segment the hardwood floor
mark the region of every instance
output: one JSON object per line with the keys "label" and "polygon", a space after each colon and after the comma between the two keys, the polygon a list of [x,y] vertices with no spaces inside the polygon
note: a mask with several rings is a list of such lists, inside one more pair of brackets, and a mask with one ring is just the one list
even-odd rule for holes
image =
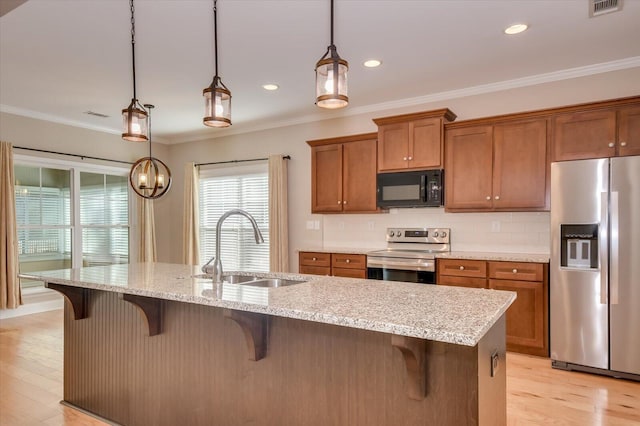
{"label": "hardwood floor", "polygon": [[[640,383],[574,372],[567,372],[551,369],[549,359],[507,353],[507,404],[509,425],[594,425],[640,425]],[[58,403],[62,398],[62,311],[58,310],[0,321],[0,425],[6,426],[39,425],[105,425],[105,423]]]}

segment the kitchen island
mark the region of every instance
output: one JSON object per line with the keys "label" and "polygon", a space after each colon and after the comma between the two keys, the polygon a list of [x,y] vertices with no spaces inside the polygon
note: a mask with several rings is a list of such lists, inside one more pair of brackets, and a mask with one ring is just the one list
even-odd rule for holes
{"label": "kitchen island", "polygon": [[200,276],[197,267],[158,263],[139,263],[31,273],[21,276],[45,281],[47,286],[65,295],[64,402],[120,424],[133,425],[404,425],[506,425],[505,312],[516,296],[508,292],[357,279],[286,274],[261,274],[265,276],[307,281],[279,288],[256,287],[244,284],[215,284]]}

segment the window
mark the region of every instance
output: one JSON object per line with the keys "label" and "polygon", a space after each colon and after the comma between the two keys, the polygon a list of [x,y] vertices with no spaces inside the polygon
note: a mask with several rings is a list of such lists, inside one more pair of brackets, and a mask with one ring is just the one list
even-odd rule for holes
{"label": "window", "polygon": [[[127,263],[129,259],[129,198],[127,170],[109,168],[107,173],[84,172],[78,168],[87,166],[63,162],[61,166],[47,166],[43,164],[54,161],[16,158],[14,168],[19,260],[21,273],[74,267],[121,263]],[[38,281],[20,280],[23,288],[42,286]]]}
{"label": "window", "polygon": [[[15,193],[19,259],[21,272],[28,272],[66,268],[71,267],[72,259],[71,240],[72,236],[71,215],[71,174],[69,170],[64,170],[51,168],[22,166],[16,165],[14,169],[15,177]],[[22,280],[22,287],[32,287],[42,285],[37,281]]]}
{"label": "window", "polygon": [[269,246],[268,177],[266,165],[258,168],[238,168],[202,172],[199,186],[200,204],[200,262],[204,265],[215,253],[215,231],[218,220],[226,211],[236,208],[245,210],[254,217],[265,240],[265,244],[256,244],[253,228],[247,218],[237,215],[227,218],[223,223],[221,231],[221,262],[225,271],[269,271]]}

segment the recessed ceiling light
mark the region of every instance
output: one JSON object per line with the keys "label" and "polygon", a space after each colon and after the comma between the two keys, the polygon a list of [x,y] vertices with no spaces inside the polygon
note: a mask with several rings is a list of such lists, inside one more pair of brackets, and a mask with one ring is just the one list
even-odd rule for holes
{"label": "recessed ceiling light", "polygon": [[506,28],[504,31],[505,34],[512,35],[517,34],[523,32],[528,29],[528,25],[526,24],[515,24]]}
{"label": "recessed ceiling light", "polygon": [[365,67],[373,68],[377,67],[381,65],[381,61],[376,59],[369,59],[371,60],[367,60],[363,63]]}
{"label": "recessed ceiling light", "polygon": [[262,87],[266,90],[270,91],[274,91],[278,89],[280,87],[276,84],[264,84]]}

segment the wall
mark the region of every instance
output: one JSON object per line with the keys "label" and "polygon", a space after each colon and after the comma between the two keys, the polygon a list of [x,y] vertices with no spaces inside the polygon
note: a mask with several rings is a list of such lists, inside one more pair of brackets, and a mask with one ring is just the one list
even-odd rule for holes
{"label": "wall", "polygon": [[[456,113],[460,120],[561,106],[636,95],[640,94],[640,67],[584,77],[463,97],[402,108],[365,113],[346,117],[174,145],[169,146],[169,165],[175,172],[175,188],[167,197],[170,220],[155,220],[159,228],[169,231],[158,236],[160,261],[180,262],[182,234],[182,189],[185,163],[190,161],[203,162],[264,157],[271,153],[291,154],[289,170],[289,213],[291,270],[297,271],[297,250],[330,247],[378,248],[384,246],[384,231],[387,226],[447,226],[452,228],[452,245],[455,250],[473,250],[547,253],[549,249],[549,213],[444,213],[443,209],[399,209],[387,214],[357,215],[314,215],[310,213],[310,147],[304,142],[308,140],[376,131],[372,118],[447,107]],[[319,229],[307,229],[307,224],[318,221]]]}

